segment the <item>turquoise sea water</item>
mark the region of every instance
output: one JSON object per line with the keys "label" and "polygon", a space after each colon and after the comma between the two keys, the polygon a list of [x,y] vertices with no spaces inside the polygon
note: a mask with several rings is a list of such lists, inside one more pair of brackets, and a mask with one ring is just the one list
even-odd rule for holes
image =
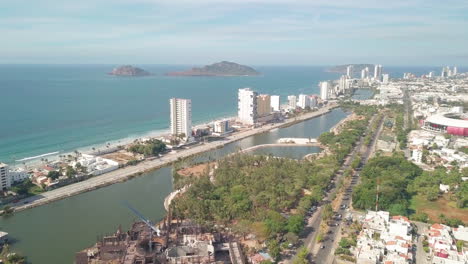
{"label": "turquoise sea water", "polygon": [[[163,76],[165,72],[187,69],[191,66],[140,65],[155,76],[132,78],[106,75],[116,65],[0,65],[0,161],[11,163],[17,160],[53,152],[69,152],[78,149],[130,137],[140,136],[150,131],[163,131],[169,128],[169,111],[168,100],[172,97],[191,98],[192,102],[193,122],[196,124],[222,117],[235,115],[237,107],[237,89],[244,87],[251,87],[261,93],[280,94],[284,102],[288,94],[319,94],[318,81],[339,78],[338,74],[325,72],[326,67],[254,67],[263,74],[255,77],[173,77]],[[387,68],[388,72],[400,75],[405,71],[421,73],[437,69],[429,68],[415,69]]]}
{"label": "turquoise sea water", "polygon": [[[193,120],[200,122],[223,116],[236,114],[236,92],[239,87],[250,86],[261,92],[281,94],[318,93],[317,81],[336,78],[337,74],[323,73],[324,67],[256,67],[265,74],[259,77],[219,78],[175,78],[160,76],[134,79],[110,77],[104,74],[113,66],[0,66],[0,124],[8,123],[10,130],[0,129],[0,160],[21,158],[59,150],[66,150],[145,133],[150,130],[165,129],[168,125],[168,98],[174,96],[191,98],[193,102]],[[162,205],[163,198],[172,190],[172,173],[170,167],[164,167],[134,179],[21,212],[9,217],[0,218],[0,229],[10,234],[13,249],[27,256],[30,263],[71,263],[75,252],[95,243],[97,236],[113,232],[120,224],[126,230],[135,218],[123,205],[121,201],[128,201],[148,217],[157,220],[165,214]],[[327,114],[292,126],[256,135],[194,157],[194,162],[222,157],[238,149],[260,144],[274,143],[280,137],[316,137],[340,121],[346,114],[338,108]],[[291,150],[264,149],[262,153],[290,157],[301,156],[307,152],[315,152],[319,149]],[[161,73],[171,69],[179,70],[186,67],[162,66],[143,66],[149,71]],[[362,96],[366,96],[366,91],[359,91]]]}

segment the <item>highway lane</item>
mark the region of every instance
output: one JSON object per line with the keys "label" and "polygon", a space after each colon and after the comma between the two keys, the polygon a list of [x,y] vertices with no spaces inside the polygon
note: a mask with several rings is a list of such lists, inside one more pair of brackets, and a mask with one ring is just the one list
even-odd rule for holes
{"label": "highway lane", "polygon": [[[341,208],[343,206],[350,209],[351,203],[351,197],[353,189],[359,181],[360,170],[367,162],[372,154],[379,136],[382,131],[384,118],[382,118],[378,127],[371,140],[371,144],[365,148],[365,152],[362,155],[362,160],[360,165],[352,177],[349,186],[344,190],[344,194],[340,204],[340,208],[336,213],[336,215],[341,215],[341,217],[334,217],[329,228],[330,231],[327,235],[325,241],[322,242],[318,251],[315,255],[313,259],[316,263],[333,263],[334,256],[334,252],[337,246],[338,240],[337,242],[338,233],[341,232],[341,228],[345,228],[346,223],[343,223],[343,219],[348,211]],[[361,138],[353,153],[351,161],[354,159],[357,152],[361,152],[364,137]],[[345,169],[349,167],[348,163]],[[371,121],[375,119],[375,115]]]}
{"label": "highway lane", "polygon": [[[318,209],[308,221],[308,225],[305,227],[306,237],[302,242],[313,255],[314,249],[318,246],[318,242],[316,240],[322,219],[322,205]],[[331,250],[335,236],[340,227],[341,219],[332,223],[337,225],[332,225],[329,229],[331,232],[327,234],[325,240],[320,244],[320,248],[315,256],[311,256],[310,263],[326,263],[327,259],[330,255],[333,256],[333,252]],[[342,173],[349,168],[351,163],[359,152],[361,155],[361,150],[364,139],[362,136],[349,156],[345,160],[336,176],[332,179],[336,182],[343,176]],[[327,192],[326,198],[321,204],[329,203],[333,197],[336,188],[335,186]],[[351,190],[345,194],[346,204],[349,209]],[[293,257],[284,260],[283,263],[292,263]],[[357,183],[356,176],[353,176],[353,185]]]}

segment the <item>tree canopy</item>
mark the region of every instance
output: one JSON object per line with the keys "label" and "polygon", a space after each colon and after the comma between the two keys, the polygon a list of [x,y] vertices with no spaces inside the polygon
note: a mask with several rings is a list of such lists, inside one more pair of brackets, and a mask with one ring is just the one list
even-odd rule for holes
{"label": "tree canopy", "polygon": [[[214,222],[221,222],[225,223],[242,220],[252,223],[260,223],[266,237],[273,237],[278,234],[293,233],[297,234],[303,229],[303,217],[312,204],[323,198],[323,191],[336,169],[336,162],[332,159],[317,160],[313,162],[284,159],[267,156],[255,156],[244,154],[236,154],[219,161],[218,167],[214,172],[213,183],[208,175],[201,177],[194,181],[188,191],[183,195],[179,197],[172,203],[174,215],[178,217],[194,219],[201,223]],[[290,209],[297,209],[297,213],[290,215]],[[306,196],[303,189],[308,189],[311,194]]]}
{"label": "tree canopy", "polygon": [[409,205],[409,200],[412,196],[407,190],[408,185],[418,176],[423,172],[420,168],[400,155],[394,155],[390,157],[383,156],[372,158],[364,167],[361,173],[362,183],[355,188],[353,195],[353,207],[360,209],[375,209],[377,189],[377,185],[379,185],[379,209],[384,210],[393,210],[399,214],[404,213],[405,216]]}
{"label": "tree canopy", "polygon": [[166,144],[160,140],[155,139],[151,139],[143,144],[134,144],[128,148],[130,152],[142,154],[147,157],[149,156],[153,156],[158,155],[163,152],[166,151]]}

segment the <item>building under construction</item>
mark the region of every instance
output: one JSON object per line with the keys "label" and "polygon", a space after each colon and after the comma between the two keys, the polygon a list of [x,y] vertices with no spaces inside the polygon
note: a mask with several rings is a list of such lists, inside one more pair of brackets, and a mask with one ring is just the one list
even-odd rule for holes
{"label": "building under construction", "polygon": [[230,241],[227,237],[219,233],[207,233],[198,225],[190,221],[181,221],[161,222],[158,227],[149,225],[147,221],[134,222],[129,231],[124,232],[119,228],[116,233],[98,239],[98,242],[92,247],[77,253],[75,259],[75,264],[194,264],[208,264],[212,263],[221,264],[245,264],[245,258],[238,243]]}

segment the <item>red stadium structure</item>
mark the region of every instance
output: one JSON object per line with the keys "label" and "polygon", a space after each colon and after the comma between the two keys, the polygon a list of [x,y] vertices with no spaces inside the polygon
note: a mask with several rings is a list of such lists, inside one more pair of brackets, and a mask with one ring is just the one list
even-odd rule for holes
{"label": "red stadium structure", "polygon": [[427,130],[455,135],[460,136],[468,136],[468,121],[463,116],[459,114],[449,113],[439,114],[428,117],[424,122],[422,127]]}

